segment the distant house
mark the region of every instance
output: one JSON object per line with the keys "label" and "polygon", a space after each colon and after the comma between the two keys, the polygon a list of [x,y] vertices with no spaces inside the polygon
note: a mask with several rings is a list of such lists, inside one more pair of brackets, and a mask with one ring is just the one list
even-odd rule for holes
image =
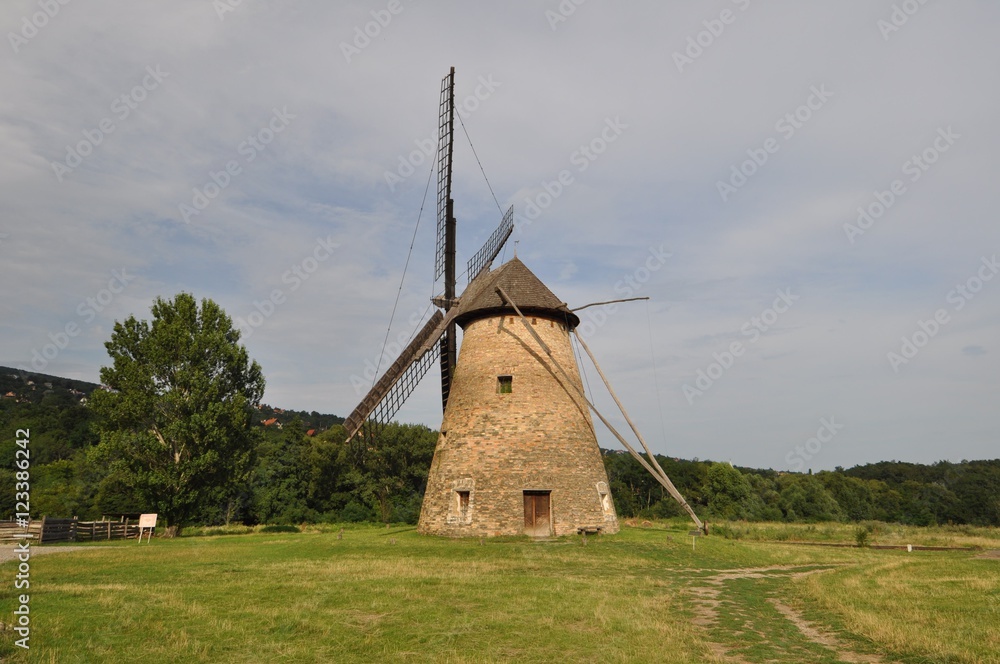
{"label": "distant house", "polygon": [[266,427],[274,425],[278,423],[278,422],[277,418],[269,418],[271,419],[262,420],[262,424]]}
{"label": "distant house", "polygon": [[309,429],[306,433],[307,436],[311,436],[310,437],[315,435],[316,431],[315,429]]}
{"label": "distant house", "polygon": [[6,398],[16,398],[17,395],[12,391],[8,391],[7,393],[3,395],[5,399]]}

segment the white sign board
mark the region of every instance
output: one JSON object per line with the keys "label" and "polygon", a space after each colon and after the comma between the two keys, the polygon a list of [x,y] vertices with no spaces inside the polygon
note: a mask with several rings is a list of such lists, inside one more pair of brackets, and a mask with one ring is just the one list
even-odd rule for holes
{"label": "white sign board", "polygon": [[157,516],[159,515],[155,514],[141,514],[139,520],[139,537],[138,539],[140,543],[144,530],[148,529],[148,533],[147,542],[149,542],[156,526]]}

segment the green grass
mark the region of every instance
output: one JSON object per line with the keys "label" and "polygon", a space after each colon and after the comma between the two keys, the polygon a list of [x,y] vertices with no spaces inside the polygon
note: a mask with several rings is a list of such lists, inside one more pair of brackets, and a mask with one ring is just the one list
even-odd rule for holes
{"label": "green grass", "polygon": [[[712,537],[698,539],[695,552],[685,530],[664,530],[662,523],[654,528],[626,528],[616,536],[534,542],[527,539],[449,540],[417,535],[411,527],[348,526],[339,540],[339,528],[304,528],[302,533],[258,533],[133,542],[98,543],[87,550],[31,558],[31,652],[13,646],[14,632],[0,632],[0,658],[13,662],[175,662],[722,662],[721,651],[751,662],[835,662],[834,652],[809,640],[774,607],[774,598],[794,606],[860,653],[890,653],[917,661],[988,662],[1000,648],[996,638],[1000,560],[972,560],[969,553],[920,553],[806,547]],[[0,565],[0,619],[10,623],[15,599],[13,562]],[[719,589],[715,624],[699,625],[695,591]],[[907,587],[906,604],[894,605],[889,586],[873,596],[868,585],[873,574],[879,582]],[[926,625],[918,641],[907,631],[912,615],[931,617],[942,608],[947,618]],[[752,578],[712,579],[730,570],[776,567]],[[831,571],[795,578],[793,572],[827,568]],[[979,602],[981,606],[961,613],[958,608]]]}
{"label": "green grass", "polygon": [[837,625],[844,630],[881,644],[907,662],[1000,662],[1000,559],[981,559],[965,555],[918,552],[906,556],[875,560],[870,565],[850,567],[807,579],[795,590],[814,617],[835,616]]}

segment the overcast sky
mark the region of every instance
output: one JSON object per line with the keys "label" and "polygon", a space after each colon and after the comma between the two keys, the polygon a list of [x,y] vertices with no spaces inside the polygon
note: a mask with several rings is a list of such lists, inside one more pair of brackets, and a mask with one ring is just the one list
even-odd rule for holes
{"label": "overcast sky", "polygon": [[[627,296],[651,298],[606,311],[586,309],[582,331],[620,396],[657,452],[773,469],[819,469],[892,459],[922,462],[998,457],[1000,301],[997,163],[1000,107],[1000,6],[992,2],[790,1],[486,3],[175,0],[165,3],[4,0],[0,101],[0,363],[96,382],[113,323],[130,315],[148,319],[152,299],[185,291],[217,301],[245,328],[248,351],[264,368],[270,405],[347,415],[359,399],[366,366],[378,360],[429,176],[428,139],[436,135],[439,83],[453,65],[463,121],[501,208],[516,208],[518,255],[570,307]],[[454,151],[460,266],[481,246],[502,216],[461,130]],[[408,337],[442,286],[433,282],[434,186],[418,228],[390,339]],[[437,428],[441,419],[436,367],[399,417]],[[584,369],[601,409],[613,411],[593,368]]]}

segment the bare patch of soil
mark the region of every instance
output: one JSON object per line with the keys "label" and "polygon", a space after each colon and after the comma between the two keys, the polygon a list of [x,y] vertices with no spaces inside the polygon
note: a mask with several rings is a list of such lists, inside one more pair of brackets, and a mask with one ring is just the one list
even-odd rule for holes
{"label": "bare patch of soil", "polygon": [[[82,546],[71,546],[43,547],[36,545],[30,546],[30,556],[34,557],[38,555],[62,552],[66,552],[82,550],[86,550],[104,547]],[[16,560],[20,552],[16,548],[18,544],[12,543],[11,544],[0,547],[0,563]]]}
{"label": "bare patch of soil", "polygon": [[888,661],[879,656],[857,653],[853,651],[842,641],[835,636],[818,628],[810,622],[806,621],[800,612],[774,598],[769,598],[769,602],[787,619],[797,627],[804,637],[812,642],[834,651],[840,660],[853,664],[883,664]]}

